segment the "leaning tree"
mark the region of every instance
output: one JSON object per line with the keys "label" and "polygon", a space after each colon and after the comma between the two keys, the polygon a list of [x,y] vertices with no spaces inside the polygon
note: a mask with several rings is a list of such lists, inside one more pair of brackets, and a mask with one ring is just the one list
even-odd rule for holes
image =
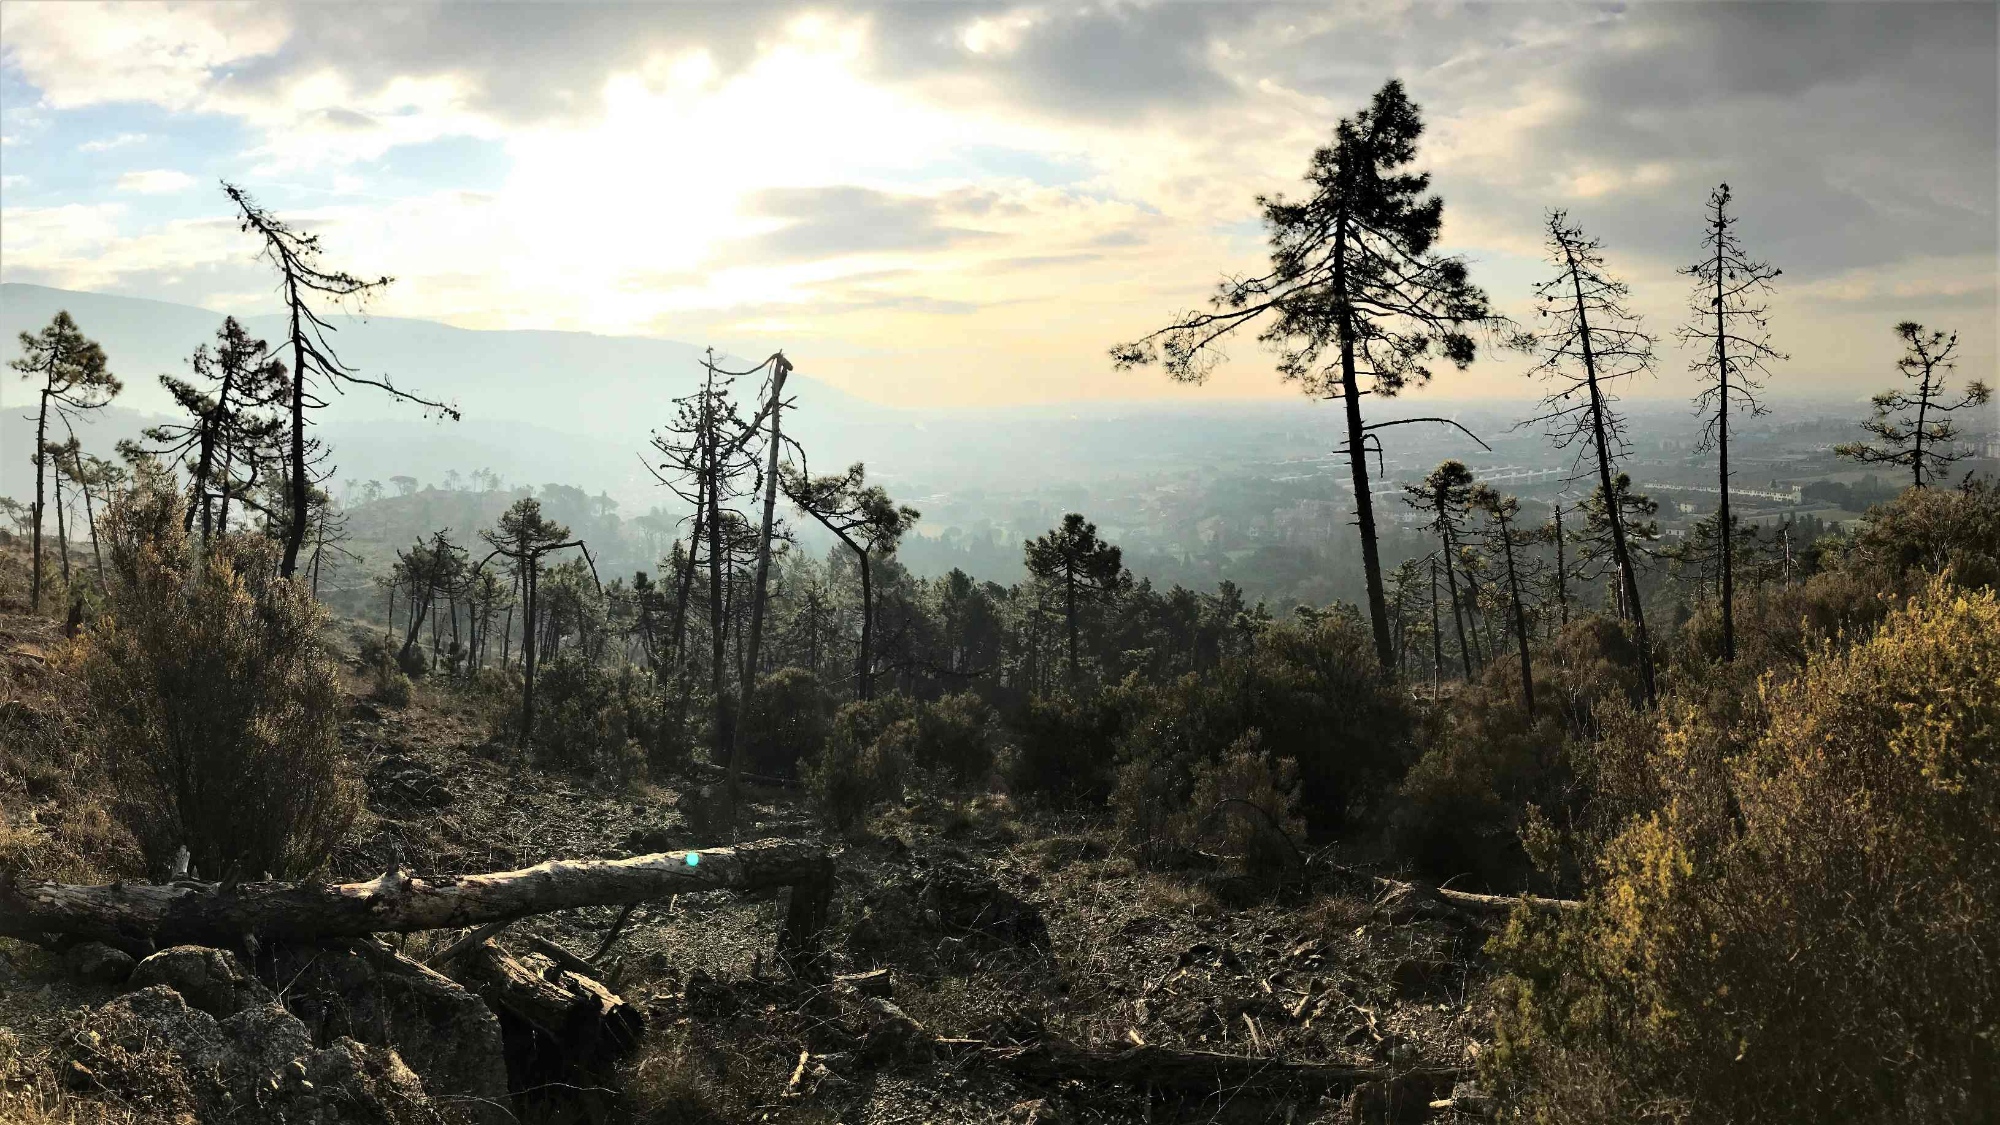
{"label": "leaning tree", "polygon": [[257,204],[242,188],[225,182],[222,187],[237,209],[240,229],[262,241],[260,256],[278,272],[287,323],[285,344],[292,356],[290,379],[283,406],[289,418],[284,546],[280,566],[281,577],[294,575],[310,521],[312,467],[307,436],[308,412],[328,405],[320,392],[340,393],[349,385],[376,387],[396,398],[431,408],[455,420],[461,417],[455,407],[398,388],[387,378],[368,378],[341,360],[326,337],[335,328],[322,318],[315,307],[361,305],[394,280],[386,275],[371,281],[319,265],[322,249],[318,235],[302,232]]}
{"label": "leaning tree", "polygon": [[1340,400],[1345,408],[1345,452],[1349,462],[1374,640],[1382,668],[1393,668],[1391,635],[1370,490],[1369,447],[1383,427],[1421,421],[1458,424],[1434,417],[1363,423],[1362,396],[1386,398],[1429,381],[1439,357],[1462,369],[1475,359],[1474,328],[1500,328],[1483,291],[1470,283],[1465,260],[1433,250],[1442,227],[1443,201],[1429,189],[1429,174],[1409,171],[1423,126],[1418,106],[1408,98],[1400,81],[1392,79],[1379,90],[1368,107],[1336,124],[1332,143],[1316,150],[1306,177],[1311,193],[1304,198],[1258,197],[1270,243],[1270,270],[1253,276],[1227,278],[1211,299],[1212,311],[1185,312],[1168,326],[1111,350],[1119,369],[1158,362],[1177,381],[1201,383],[1222,360],[1221,340],[1255,321],[1263,324],[1258,340],[1278,348],[1280,376],[1314,398]]}
{"label": "leaning tree", "polygon": [[1748,256],[1734,230],[1739,219],[1728,211],[1733,196],[1726,182],[1715,189],[1709,197],[1703,258],[1679,272],[1694,279],[1689,321],[1678,330],[1680,340],[1699,349],[1691,365],[1701,384],[1695,405],[1704,418],[1704,444],[1717,450],[1719,503],[1717,517],[1720,610],[1724,662],[1733,661],[1735,653],[1733,608],[1734,572],[1732,544],[1734,525],[1730,505],[1729,429],[1732,409],[1755,415],[1767,412],[1758,397],[1766,363],[1786,358],[1768,344],[1768,292],[1781,271]]}
{"label": "leaning tree", "polygon": [[917,522],[921,513],[908,506],[895,504],[881,486],[866,484],[864,464],[856,462],[843,473],[814,476],[788,463],[780,467],[780,484],[789,501],[836,536],[856,556],[862,587],[861,633],[856,662],[856,695],[861,700],[872,698],[873,674],[872,648],[875,605],[871,565],[874,558],[892,552],[903,535]]}
{"label": "leaning tree", "polygon": [[1549,214],[1546,227],[1549,257],[1558,272],[1536,286],[1544,328],[1536,337],[1541,357],[1532,373],[1553,382],[1541,418],[1559,449],[1579,445],[1579,457],[1593,455],[1598,478],[1597,502],[1605,514],[1600,530],[1608,542],[1625,609],[1635,626],[1643,692],[1649,703],[1657,697],[1654,670],[1632,548],[1628,540],[1628,512],[1644,500],[1630,494],[1630,480],[1613,467],[1625,450],[1624,423],[1612,388],[1617,381],[1651,370],[1653,338],[1641,329],[1639,317],[1627,307],[1628,287],[1607,273],[1601,242],[1584,235],[1561,210]]}
{"label": "leaning tree", "polygon": [[1873,416],[1862,425],[1876,440],[1837,445],[1836,453],[1863,463],[1891,464],[1910,469],[1915,487],[1922,488],[1950,469],[1951,464],[1971,454],[1957,446],[1959,432],[1951,415],[1958,411],[1985,405],[1992,398],[1989,386],[1975,379],[1954,402],[1948,391],[1945,378],[1956,368],[1957,334],[1927,329],[1915,322],[1898,323],[1895,330],[1907,349],[1896,365],[1912,387],[1882,392],[1872,398]]}
{"label": "leaning tree", "polygon": [[103,407],[123,388],[120,382],[109,370],[102,346],[84,336],[69,312],[60,310],[39,333],[19,333],[21,354],[9,364],[26,379],[37,383],[38,403],[33,461],[36,467],[36,491],[32,509],[31,575],[30,612],[39,612],[42,581],[42,538],[47,470],[52,460],[48,429],[52,417],[67,423],[78,413]]}

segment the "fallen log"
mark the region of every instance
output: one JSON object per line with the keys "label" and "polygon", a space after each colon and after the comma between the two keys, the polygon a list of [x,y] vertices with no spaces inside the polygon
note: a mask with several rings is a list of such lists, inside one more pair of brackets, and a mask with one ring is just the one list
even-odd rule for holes
{"label": "fallen log", "polygon": [[751,890],[789,886],[795,888],[778,945],[787,963],[815,966],[833,883],[833,862],[823,846],[777,838],[718,848],[670,852],[617,860],[554,860],[521,870],[424,880],[398,870],[365,882],[338,885],[276,882],[77,885],[0,880],[0,934],[29,937],[54,933],[143,949],[184,943],[235,946],[247,934],[265,941],[350,938],[380,932],[405,932],[474,926],[574,907],[624,904],[702,890]]}
{"label": "fallen log", "polygon": [[453,976],[497,1010],[510,1013],[544,1035],[566,1053],[579,1058],[622,1055],[636,1045],[645,1026],[641,1013],[593,978],[553,962],[546,974],[511,956],[489,940],[460,957],[453,966]]}
{"label": "fallen log", "polygon": [[1580,908],[1580,901],[1527,895],[1509,896],[1474,893],[1400,881],[1380,876],[1373,876],[1374,883],[1383,890],[1380,905],[1392,912],[1403,912],[1415,916],[1440,916],[1453,917],[1480,928],[1489,929],[1504,926],[1516,907],[1524,904],[1532,910],[1547,912],[1564,912]]}

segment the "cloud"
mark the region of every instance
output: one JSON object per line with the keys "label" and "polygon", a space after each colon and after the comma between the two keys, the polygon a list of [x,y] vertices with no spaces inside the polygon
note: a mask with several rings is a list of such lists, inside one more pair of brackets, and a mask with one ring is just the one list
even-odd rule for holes
{"label": "cloud", "polygon": [[[1297,188],[1312,151],[1392,73],[1426,110],[1419,160],[1446,201],[1446,247],[1472,256],[1475,278],[1516,314],[1539,266],[1541,216],[1559,205],[1601,237],[1660,329],[1676,321],[1705,192],[1722,178],[1735,185],[1752,250],[1786,269],[1783,328],[1808,338],[1790,347],[1818,372],[1858,370],[1824,326],[1892,304],[1917,317],[1991,315],[2000,91],[1992,5],[1809,4],[1497,5],[1386,1],[1347,5],[1132,3],[909,5],[515,5],[502,21],[471,5],[4,6],[5,70],[34,100],[8,107],[9,165],[82,107],[148,103],[169,113],[121,121],[172,147],[186,122],[228,122],[231,149],[191,166],[243,178],[325,233],[338,265],[399,276],[383,308],[481,326],[786,331],[846,349],[961,351],[968,336],[994,340],[962,385],[1077,393],[1101,375],[1103,347],[1205,298],[1218,274],[1257,267],[1265,254],[1254,197]],[[131,205],[101,225],[5,232],[7,275],[260,293],[234,228],[200,232],[158,217],[181,204],[139,195],[149,172],[118,180]],[[1269,392],[1269,360],[1247,341],[1220,388]],[[461,145],[486,154],[476,184],[456,159],[419,159]],[[110,146],[101,114],[78,147]],[[37,191],[57,180],[23,163]]]}
{"label": "cloud", "polygon": [[732,261],[796,261],[901,251],[932,251],[993,237],[993,232],[953,224],[953,214],[976,213],[991,206],[990,197],[967,191],[936,197],[902,196],[852,186],[765,189],[752,194],[745,203],[750,214],[782,222],[777,229],[722,249],[721,253]]}
{"label": "cloud", "polygon": [[111,137],[83,143],[77,146],[78,152],[93,153],[109,151],[146,141],[148,137],[144,133],[124,132]]}
{"label": "cloud", "polygon": [[117,190],[142,194],[163,194],[184,191],[195,183],[194,177],[180,171],[157,169],[122,173],[116,183]]}

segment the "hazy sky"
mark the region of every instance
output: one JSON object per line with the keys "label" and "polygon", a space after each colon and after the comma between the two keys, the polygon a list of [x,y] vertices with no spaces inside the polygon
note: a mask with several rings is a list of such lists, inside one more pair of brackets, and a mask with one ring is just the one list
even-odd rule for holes
{"label": "hazy sky", "polygon": [[[1466,254],[1502,309],[1531,320],[1542,215],[1563,206],[1604,241],[1662,342],[1657,394],[1687,393],[1686,356],[1673,344],[1708,189],[1726,179],[1738,193],[1749,247],[1784,270],[1773,341],[1794,357],[1775,372],[1773,389],[1859,394],[1891,380],[1895,321],[1911,318],[1963,332],[1965,375],[1993,373],[1996,276],[1996,4],[1414,4],[668,5],[44,4],[9,1],[0,6],[0,267],[5,279],[263,312],[273,295],[215,182],[226,177],[323,233],[335,265],[399,278],[374,311],[486,328],[531,327],[655,335],[757,355],[782,345],[811,373],[878,401],[926,404],[1285,394],[1253,341],[1203,392],[1169,386],[1157,373],[1112,373],[1105,348],[1204,300],[1220,273],[1257,267],[1262,247],[1253,196],[1294,188],[1312,150],[1389,75],[1402,77],[1430,123],[1421,154],[1446,202],[1446,248]],[[1521,360],[1504,358],[1440,380],[1437,395],[1521,394]]]}

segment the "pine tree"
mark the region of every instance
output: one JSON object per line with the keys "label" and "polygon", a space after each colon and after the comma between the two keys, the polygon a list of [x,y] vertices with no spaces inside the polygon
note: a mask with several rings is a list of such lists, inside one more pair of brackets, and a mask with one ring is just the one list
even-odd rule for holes
{"label": "pine tree", "polygon": [[1543,417],[1558,447],[1581,446],[1580,454],[1593,457],[1598,478],[1597,502],[1604,511],[1618,514],[1602,523],[1620,586],[1620,601],[1635,626],[1643,692],[1649,703],[1657,697],[1653,662],[1625,513],[1639,497],[1631,497],[1629,481],[1612,467],[1624,452],[1624,421],[1615,408],[1615,381],[1648,371],[1653,363],[1652,338],[1641,329],[1639,319],[1625,304],[1629,289],[1606,272],[1601,242],[1587,237],[1558,210],[1547,221],[1548,249],[1557,275],[1535,287],[1546,326],[1537,338],[1542,357],[1534,372],[1559,384],[1545,397]]}
{"label": "pine tree", "polygon": [[234,317],[225,318],[212,347],[203,343],[189,359],[196,382],[161,374],[159,381],[189,418],[184,422],[165,423],[142,430],[146,442],[121,447],[128,456],[141,453],[163,458],[189,472],[191,502],[185,515],[190,530],[199,515],[204,540],[216,532],[215,519],[219,504],[244,493],[251,465],[279,460],[285,429],[283,418],[271,411],[283,400],[288,387],[287,368],[269,350],[267,342],[253,338]]}
{"label": "pine tree", "polygon": [[780,467],[780,483],[788,500],[803,513],[821,523],[850,549],[858,564],[862,589],[861,633],[856,662],[857,699],[872,699],[874,674],[873,639],[875,608],[872,562],[881,555],[893,552],[900,539],[921,516],[915,508],[896,505],[882,487],[865,483],[865,466],[857,461],[843,473],[811,477],[805,470],[787,464]]}
{"label": "pine tree", "polygon": [[1374,432],[1389,426],[1424,421],[1458,425],[1445,419],[1418,418],[1363,424],[1362,396],[1389,397],[1429,381],[1440,358],[1461,369],[1473,362],[1476,348],[1471,329],[1500,327],[1483,292],[1470,283],[1465,261],[1433,251],[1442,228],[1443,200],[1428,192],[1429,174],[1409,171],[1423,127],[1419,107],[1408,98],[1400,81],[1391,79],[1376,93],[1369,107],[1337,124],[1332,143],[1316,151],[1306,178],[1312,193],[1301,201],[1259,196],[1271,247],[1271,270],[1261,275],[1224,280],[1211,302],[1214,312],[1187,312],[1169,326],[1111,351],[1118,368],[1161,362],[1175,380],[1199,383],[1221,362],[1219,343],[1238,329],[1263,319],[1259,340],[1280,348],[1279,374],[1314,398],[1341,401],[1345,412],[1345,438],[1375,647],[1383,669],[1394,668],[1389,619],[1366,459]]}
{"label": "pine tree", "polygon": [[515,568],[522,611],[522,647],[523,675],[522,722],[519,738],[524,745],[530,738],[534,721],[534,693],[537,658],[538,607],[537,601],[543,558],[552,551],[583,545],[581,540],[570,539],[570,529],[543,517],[539,500],[523,497],[502,514],[494,528],[481,532],[481,536],[493,549],[481,567],[495,555],[507,557]]}
{"label": "pine tree", "polygon": [[1717,524],[1723,659],[1732,662],[1735,655],[1733,604],[1735,570],[1732,543],[1736,528],[1730,507],[1729,429],[1732,409],[1756,415],[1768,412],[1758,398],[1766,363],[1787,358],[1768,345],[1768,306],[1763,302],[1780,271],[1748,256],[1734,233],[1738,219],[1727,211],[1733,195],[1725,182],[1709,198],[1703,259],[1679,271],[1695,280],[1690,321],[1679,330],[1680,339],[1701,349],[1691,366],[1703,385],[1694,402],[1705,419],[1704,444],[1717,450],[1719,497]]}
{"label": "pine tree", "polygon": [[1992,398],[1989,385],[1977,380],[1969,382],[1963,395],[1953,402],[1947,393],[1946,376],[1956,368],[1957,334],[1925,329],[1921,324],[1905,321],[1894,329],[1907,348],[1896,366],[1914,386],[1907,390],[1889,390],[1874,396],[1872,417],[1861,425],[1877,442],[1852,442],[1835,447],[1838,454],[1863,463],[1891,464],[1910,468],[1914,486],[1921,489],[1949,470],[1951,464],[1970,455],[1957,447],[1958,430],[1950,415],[1957,411],[1985,405]]}
{"label": "pine tree", "polygon": [[1131,575],[1123,568],[1121,549],[1104,541],[1097,535],[1096,526],[1077,513],[1066,513],[1060,526],[1023,544],[1028,572],[1041,581],[1057,585],[1062,591],[1066,627],[1068,679],[1073,690],[1080,681],[1079,648],[1079,612],[1082,604],[1107,598],[1131,586]]}
{"label": "pine tree", "polygon": [[261,207],[239,187],[224,182],[223,189],[237,209],[241,231],[255,234],[261,242],[260,256],[277,270],[288,323],[285,344],[291,353],[290,382],[283,405],[289,422],[283,552],[279,568],[282,577],[293,577],[310,522],[311,447],[307,437],[308,411],[323,408],[327,403],[314,389],[340,391],[347,385],[373,386],[400,400],[414,402],[456,420],[461,416],[455,407],[399,389],[388,378],[370,379],[341,361],[325,335],[334,329],[314,309],[316,299],[339,305],[362,304],[394,280],[388,276],[368,281],[342,271],[330,271],[318,264],[322,250],[318,236],[301,232]]}
{"label": "pine tree", "polygon": [[51,417],[67,424],[80,413],[105,407],[122,389],[122,384],[110,371],[102,346],[84,336],[68,311],[58,311],[48,326],[34,334],[23,332],[18,336],[22,354],[8,365],[36,384],[38,403],[33,461],[36,467],[36,490],[32,508],[31,579],[30,612],[39,612],[42,586],[42,541],[50,444],[48,432]]}
{"label": "pine tree", "polygon": [[1405,486],[1405,502],[1418,511],[1428,513],[1431,517],[1427,527],[1440,541],[1440,556],[1443,562],[1464,675],[1469,682],[1473,673],[1473,659],[1458,587],[1456,559],[1460,550],[1464,520],[1472,500],[1474,481],[1470,470],[1459,460],[1447,460],[1435,468],[1420,484]]}
{"label": "pine tree", "polygon": [[1534,685],[1529,645],[1526,602],[1523,592],[1526,560],[1520,558],[1517,549],[1529,546],[1540,537],[1535,531],[1522,532],[1517,527],[1519,503],[1515,497],[1501,494],[1488,485],[1476,485],[1470,497],[1470,506],[1484,513],[1491,522],[1487,539],[1498,548],[1505,565],[1509,603],[1516,633],[1525,711],[1532,717],[1535,712]]}

